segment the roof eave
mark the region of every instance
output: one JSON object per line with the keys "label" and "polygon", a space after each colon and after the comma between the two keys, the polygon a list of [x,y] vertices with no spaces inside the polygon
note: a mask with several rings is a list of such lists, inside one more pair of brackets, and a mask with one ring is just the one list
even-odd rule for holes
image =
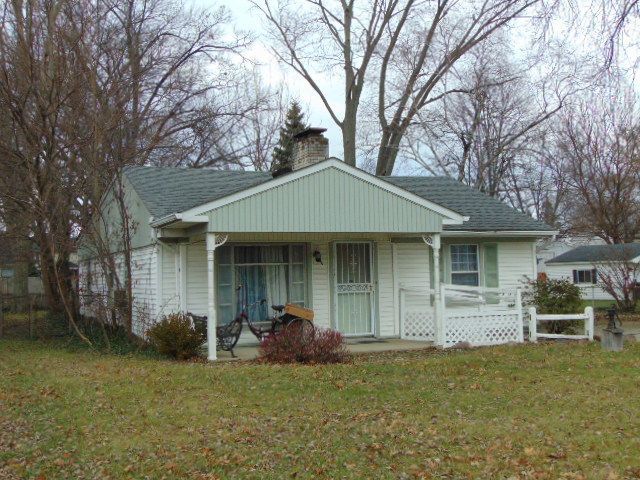
{"label": "roof eave", "polygon": [[551,230],[547,231],[527,230],[443,230],[442,235],[445,236],[458,237],[471,236],[476,237],[493,236],[516,237],[533,237],[537,238],[542,237],[550,237],[558,234],[560,232]]}
{"label": "roof eave", "polygon": [[177,215],[175,214],[171,214],[164,216],[157,219],[152,219],[150,222],[150,226],[154,228],[158,228],[167,226],[177,221]]}
{"label": "roof eave", "polygon": [[208,216],[204,215],[186,215],[183,213],[173,213],[152,221],[150,222],[150,226],[154,228],[160,228],[169,226],[173,224],[179,223],[184,224],[199,224],[208,222]]}

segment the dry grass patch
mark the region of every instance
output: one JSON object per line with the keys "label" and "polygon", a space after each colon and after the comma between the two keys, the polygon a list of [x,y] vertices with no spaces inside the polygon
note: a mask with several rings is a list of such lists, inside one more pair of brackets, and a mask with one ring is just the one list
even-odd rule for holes
{"label": "dry grass patch", "polygon": [[0,426],[12,425],[0,435],[0,471],[7,476],[53,478],[403,478],[640,478],[640,402],[636,401],[640,385],[640,346],[634,343],[620,355],[603,353],[597,344],[554,344],[514,346],[450,352],[416,351],[371,357],[357,356],[351,364],[323,366],[179,363],[142,358],[70,352],[59,347],[34,342],[0,341]]}

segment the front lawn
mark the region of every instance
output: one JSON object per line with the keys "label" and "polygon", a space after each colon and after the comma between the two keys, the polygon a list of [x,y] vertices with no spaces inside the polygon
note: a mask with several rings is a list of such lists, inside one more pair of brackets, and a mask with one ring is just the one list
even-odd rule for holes
{"label": "front lawn", "polygon": [[640,478],[640,346],[632,343],[621,355],[603,353],[598,344],[545,344],[444,352],[424,351],[358,358],[353,364],[333,366],[271,366],[251,364],[185,364],[146,358],[102,355],[27,341],[0,341],[0,478],[432,478]]}

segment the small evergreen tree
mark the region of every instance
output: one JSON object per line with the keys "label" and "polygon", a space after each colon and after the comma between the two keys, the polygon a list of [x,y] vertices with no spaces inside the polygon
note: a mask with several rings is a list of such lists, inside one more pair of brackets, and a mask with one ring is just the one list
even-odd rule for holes
{"label": "small evergreen tree", "polygon": [[291,166],[293,154],[293,136],[307,128],[307,126],[304,121],[304,115],[298,101],[293,101],[287,113],[284,126],[280,128],[280,133],[278,145],[274,149],[272,159],[271,171],[277,171]]}

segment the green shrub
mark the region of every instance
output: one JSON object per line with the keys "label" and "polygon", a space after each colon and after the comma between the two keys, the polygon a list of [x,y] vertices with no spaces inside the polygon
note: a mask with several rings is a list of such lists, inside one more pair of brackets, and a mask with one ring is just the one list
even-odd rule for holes
{"label": "green shrub", "polygon": [[198,355],[202,346],[206,340],[204,335],[196,330],[190,318],[183,313],[175,313],[166,316],[159,322],[154,325],[147,331],[147,335],[151,344],[160,354],[169,356],[179,360],[191,358]]}
{"label": "green shrub", "polygon": [[[578,313],[583,311],[583,303],[579,287],[567,280],[545,279],[539,279],[534,281],[529,281],[529,288],[525,298],[526,302],[534,305],[538,313],[543,314],[565,314]],[[556,322],[544,322],[543,325],[548,333],[571,333],[580,322],[560,321]]]}

